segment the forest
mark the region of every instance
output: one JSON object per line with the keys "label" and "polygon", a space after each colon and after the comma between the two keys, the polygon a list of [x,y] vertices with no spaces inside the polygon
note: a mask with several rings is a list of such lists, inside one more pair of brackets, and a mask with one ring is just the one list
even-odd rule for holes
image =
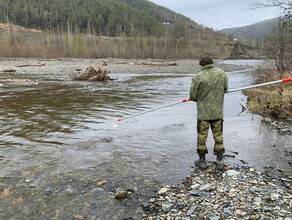
{"label": "forest", "polygon": [[163,22],[174,24],[178,21],[183,22],[185,26],[189,29],[195,28],[196,23],[185,17],[146,0],[57,0],[0,0],[0,21],[3,23],[11,23],[28,28],[32,28],[49,31],[55,30],[64,31],[68,29],[75,29],[80,32],[89,32],[97,35],[114,36],[119,36],[123,34],[127,36],[160,36],[164,35],[166,26]]}
{"label": "forest", "polygon": [[189,18],[146,0],[24,0],[20,1],[14,0],[0,0],[0,57],[40,57],[44,58],[61,57],[75,57],[98,58],[105,57],[128,58],[182,58],[198,57],[202,54],[207,54],[217,57],[228,57],[231,51],[233,37],[213,30],[196,23]]}

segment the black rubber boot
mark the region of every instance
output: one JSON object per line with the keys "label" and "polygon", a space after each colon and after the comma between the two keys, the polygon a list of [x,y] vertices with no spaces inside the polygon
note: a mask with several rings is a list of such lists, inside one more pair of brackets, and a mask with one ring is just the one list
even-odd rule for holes
{"label": "black rubber boot", "polygon": [[225,169],[224,168],[223,158],[223,154],[219,154],[218,156],[217,154],[216,165],[216,169],[221,170]]}
{"label": "black rubber boot", "polygon": [[205,169],[207,165],[205,157],[205,154],[200,154],[199,156],[199,160],[195,161],[195,166],[196,166],[202,169]]}

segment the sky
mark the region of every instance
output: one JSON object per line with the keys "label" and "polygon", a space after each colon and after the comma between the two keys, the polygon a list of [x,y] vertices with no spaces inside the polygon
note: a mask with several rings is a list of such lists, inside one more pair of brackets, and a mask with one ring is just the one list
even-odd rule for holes
{"label": "sky", "polygon": [[216,30],[220,30],[225,28],[238,27],[249,25],[258,22],[262,21],[279,16],[280,12],[276,8],[250,9],[250,4],[254,2],[254,0],[183,0],[179,1],[175,0],[149,0],[157,4],[168,8],[174,11],[192,19],[194,21],[205,26],[210,27]]}

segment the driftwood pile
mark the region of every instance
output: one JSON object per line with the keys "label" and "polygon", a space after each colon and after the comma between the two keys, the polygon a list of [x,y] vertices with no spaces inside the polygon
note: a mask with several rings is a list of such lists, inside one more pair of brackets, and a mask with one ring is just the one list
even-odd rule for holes
{"label": "driftwood pile", "polygon": [[104,81],[115,80],[106,75],[108,74],[107,69],[101,68],[99,65],[98,69],[97,69],[92,66],[90,66],[81,74],[79,76],[73,77],[73,80],[78,81]]}

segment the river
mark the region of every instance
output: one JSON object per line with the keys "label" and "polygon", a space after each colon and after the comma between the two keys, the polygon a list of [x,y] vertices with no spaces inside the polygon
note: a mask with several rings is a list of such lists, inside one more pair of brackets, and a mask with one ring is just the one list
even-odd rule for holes
{"label": "river", "polygon": [[[196,107],[194,102],[184,103],[162,109],[121,122],[117,128],[113,127],[114,120],[149,109],[187,98],[193,74],[169,74],[165,73],[153,74],[109,74],[118,80],[106,83],[76,82],[68,80],[68,74],[65,69],[56,74],[56,67],[48,66],[43,74],[40,68],[24,68],[22,72],[14,75],[19,79],[30,81],[0,83],[0,164],[0,190],[1,194],[0,209],[0,219],[69,219],[76,215],[81,215],[88,219],[94,215],[99,219],[118,219],[138,216],[139,202],[153,194],[161,184],[174,183],[179,184],[189,173],[197,156],[195,152],[196,142]],[[284,151],[291,148],[292,136],[282,135],[261,121],[262,117],[245,112],[241,113],[242,108],[240,103],[246,107],[246,97],[240,91],[225,96],[224,140],[227,155],[232,155],[227,161],[235,164],[252,166],[259,170],[270,167],[290,175],[292,174]],[[227,72],[230,89],[251,85],[250,71],[241,71]],[[112,197],[117,188],[122,188],[133,194],[124,200],[117,200]],[[209,148],[208,161],[214,161],[212,136],[209,132],[208,146]],[[97,183],[104,180],[108,182],[98,187]]]}

